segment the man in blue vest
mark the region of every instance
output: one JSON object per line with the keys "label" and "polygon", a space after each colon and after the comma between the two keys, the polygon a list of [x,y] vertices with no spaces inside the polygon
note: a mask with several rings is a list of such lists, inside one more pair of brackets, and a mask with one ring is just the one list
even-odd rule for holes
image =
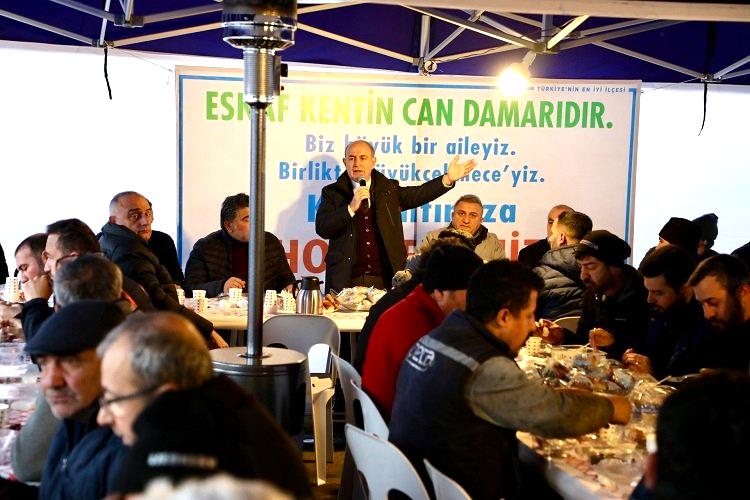
{"label": "man in blue vest", "polygon": [[542,280],[523,264],[500,259],[486,264],[473,275],[468,287],[466,311],[455,311],[438,327],[418,341],[411,349],[400,370],[391,420],[389,439],[407,455],[418,470],[424,473],[423,459],[427,459],[440,470],[461,484],[472,498],[517,498],[525,485],[521,483],[516,431],[521,430],[547,437],[563,438],[589,433],[609,423],[624,423],[629,420],[630,405],[626,398],[600,396],[554,389],[526,376],[513,359],[535,327],[534,312],[538,292],[543,286]]}

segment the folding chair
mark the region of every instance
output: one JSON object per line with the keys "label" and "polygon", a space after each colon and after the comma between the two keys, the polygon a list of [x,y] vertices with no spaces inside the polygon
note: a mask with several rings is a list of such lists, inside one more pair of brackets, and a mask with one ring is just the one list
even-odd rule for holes
{"label": "folding chair", "polygon": [[426,459],[423,460],[432,482],[433,487],[435,492],[436,500],[471,500],[471,498],[461,485],[454,480],[444,474],[436,468]]}

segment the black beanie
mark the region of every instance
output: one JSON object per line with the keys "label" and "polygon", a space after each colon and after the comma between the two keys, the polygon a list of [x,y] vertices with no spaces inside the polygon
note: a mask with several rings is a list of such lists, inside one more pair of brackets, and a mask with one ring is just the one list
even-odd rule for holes
{"label": "black beanie", "polygon": [[592,256],[608,265],[616,266],[620,267],[624,265],[624,261],[630,256],[631,248],[628,243],[617,236],[605,230],[595,230],[586,234],[575,247],[574,254],[577,259],[587,256]]}
{"label": "black beanie", "polygon": [[694,222],[683,218],[675,217],[671,217],[658,234],[661,238],[671,244],[682,248],[692,255],[696,255],[699,243],[702,238],[700,226]]}
{"label": "black beanie", "polygon": [[470,276],[483,264],[483,260],[473,251],[463,246],[454,245],[434,248],[431,252],[426,265],[423,281],[424,288],[429,292],[436,290],[460,290],[467,289]]}
{"label": "black beanie", "polygon": [[44,355],[55,355],[59,356],[75,354],[88,349],[96,348],[109,331],[125,319],[125,315],[120,307],[112,303],[96,300],[82,300],[67,305],[44,321],[38,331],[27,343],[25,347],[26,353],[33,356]]}
{"label": "black beanie", "polygon": [[701,230],[701,239],[706,241],[706,248],[710,249],[713,245],[718,235],[718,217],[713,212],[708,214],[705,214],[693,220],[693,222],[699,226]]}

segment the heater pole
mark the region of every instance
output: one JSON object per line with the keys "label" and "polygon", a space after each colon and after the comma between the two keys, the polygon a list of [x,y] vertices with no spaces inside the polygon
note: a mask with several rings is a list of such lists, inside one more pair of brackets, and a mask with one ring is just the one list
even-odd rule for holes
{"label": "heater pole", "polygon": [[258,358],[262,356],[262,341],[264,286],[264,272],[263,267],[265,243],[265,218],[264,214],[265,206],[265,177],[266,165],[265,161],[266,141],[266,103],[255,103],[250,106],[250,180],[248,192],[250,207],[248,258],[248,318],[247,357]]}

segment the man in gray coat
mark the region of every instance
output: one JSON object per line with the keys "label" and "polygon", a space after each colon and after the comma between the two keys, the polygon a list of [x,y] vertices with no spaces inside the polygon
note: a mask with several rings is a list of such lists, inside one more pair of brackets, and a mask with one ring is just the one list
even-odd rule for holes
{"label": "man in gray coat", "polygon": [[[460,197],[455,204],[451,216],[451,224],[447,227],[466,231],[472,235],[475,253],[486,262],[492,260],[505,258],[505,252],[496,234],[489,232],[487,227],[483,226],[483,204],[477,195],[468,194]],[[442,228],[427,233],[422,246],[438,239],[439,234],[446,228]]]}

